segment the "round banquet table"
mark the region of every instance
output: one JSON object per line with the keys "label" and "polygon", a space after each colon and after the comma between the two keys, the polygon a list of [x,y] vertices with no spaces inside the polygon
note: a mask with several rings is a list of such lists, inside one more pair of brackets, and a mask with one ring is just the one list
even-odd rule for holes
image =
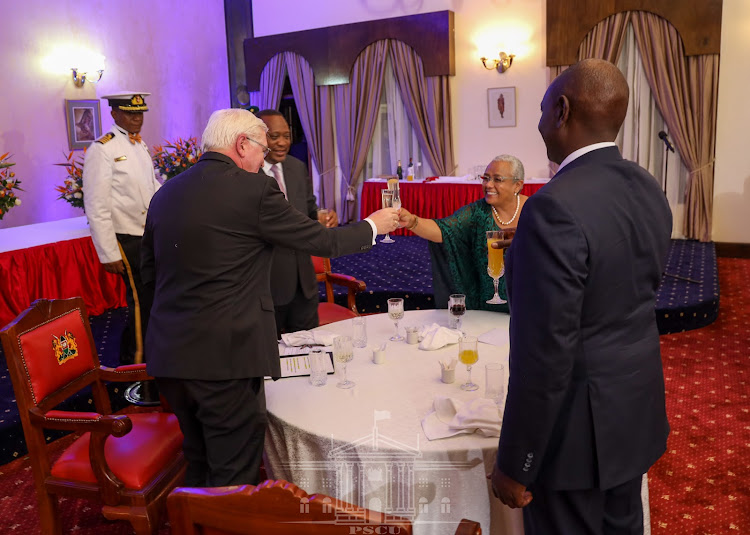
{"label": "round banquet table", "polygon": [[[479,342],[479,360],[472,370],[472,380],[481,387],[473,392],[462,391],[459,386],[467,379],[466,367],[458,362],[455,383],[441,383],[439,361],[458,357],[458,345],[454,344],[434,351],[425,351],[404,342],[387,342],[385,353],[386,362],[380,365],[372,363],[372,349],[386,341],[394,332],[394,325],[386,313],[367,316],[368,348],[354,348],[354,358],[347,366],[347,376],[357,384],[353,389],[337,389],[338,376],[329,375],[328,383],[322,387],[311,386],[306,375],[265,382],[269,423],[265,447],[267,469],[274,478],[292,481],[307,492],[326,494],[360,506],[414,519],[414,534],[452,533],[462,517],[480,522],[484,533],[523,534],[522,513],[505,507],[493,497],[486,475],[493,467],[498,438],[469,434],[429,441],[422,430],[421,421],[432,409],[434,396],[446,396],[465,402],[484,395],[484,365],[490,362],[504,363],[506,385],[508,374],[508,345],[496,346]],[[509,318],[506,314],[483,311],[466,311],[462,327],[465,334],[477,336],[495,327],[507,331]],[[442,310],[407,311],[399,326],[402,336],[406,326],[420,326],[435,322],[447,327],[448,311]],[[340,334],[351,334],[351,320],[345,320],[319,329]]]}

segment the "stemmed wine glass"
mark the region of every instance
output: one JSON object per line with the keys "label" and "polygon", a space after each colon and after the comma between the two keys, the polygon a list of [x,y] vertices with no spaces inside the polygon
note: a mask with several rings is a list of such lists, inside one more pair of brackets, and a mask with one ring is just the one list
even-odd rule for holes
{"label": "stemmed wine glass", "polygon": [[392,203],[392,207],[400,211],[402,204],[400,196],[400,189],[398,188],[394,188],[396,189],[391,190],[393,194]]}
{"label": "stemmed wine glass", "polygon": [[388,312],[389,316],[394,322],[396,330],[396,334],[389,339],[392,341],[401,341],[405,338],[399,334],[398,324],[404,315],[404,307],[403,298],[392,298],[388,300]]}
{"label": "stemmed wine glass", "polygon": [[478,361],[478,348],[477,350],[478,341],[477,337],[469,336],[463,336],[459,341],[459,361],[467,366],[468,376],[467,382],[461,385],[460,389],[467,391],[473,391],[478,389],[478,385],[472,382],[471,377],[471,371],[472,365]]}
{"label": "stemmed wine glass", "polygon": [[[388,208],[394,206],[394,191],[398,190],[382,190],[381,192],[382,208]],[[389,235],[389,233],[386,233],[383,239],[380,240],[380,243],[394,243],[394,240]],[[399,209],[400,207],[400,196],[399,198]]]}
{"label": "stemmed wine glass", "polygon": [[337,388],[348,389],[356,385],[354,382],[347,379],[346,372],[346,364],[353,359],[353,349],[352,338],[349,336],[339,336],[333,339],[333,356],[335,361],[342,364],[343,374],[343,380],[336,384]]}
{"label": "stemmed wine glass", "polygon": [[496,249],[492,247],[492,242],[502,241],[505,237],[505,232],[503,228],[499,230],[494,230],[486,231],[486,235],[488,256],[488,262],[487,273],[493,279],[494,287],[494,296],[485,302],[489,304],[503,304],[507,302],[500,297],[498,292],[499,280],[504,273],[504,249]]}
{"label": "stemmed wine glass", "polygon": [[448,306],[450,314],[450,328],[461,330],[461,320],[466,311],[465,300],[466,296],[463,294],[450,294]]}

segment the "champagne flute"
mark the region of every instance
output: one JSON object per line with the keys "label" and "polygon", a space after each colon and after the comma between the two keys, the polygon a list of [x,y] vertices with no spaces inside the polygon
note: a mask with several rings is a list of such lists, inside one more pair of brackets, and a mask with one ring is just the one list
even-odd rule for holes
{"label": "champagne flute", "polygon": [[472,382],[471,377],[471,371],[472,365],[478,361],[478,348],[477,350],[478,341],[477,337],[471,336],[463,336],[459,341],[459,361],[467,366],[468,376],[467,382],[461,385],[460,389],[467,391],[473,391],[478,389],[478,385]]}
{"label": "champagne flute", "polygon": [[400,189],[397,188],[392,190],[393,196],[392,198],[392,202],[391,206],[396,209],[400,211],[402,204],[400,196]]}
{"label": "champagne flute", "polygon": [[404,340],[404,337],[399,335],[398,322],[404,317],[404,307],[403,298],[392,298],[388,300],[388,312],[389,316],[394,322],[396,330],[396,334],[389,339],[392,341],[400,341]]}
{"label": "champagne flute", "polygon": [[465,294],[450,294],[448,306],[450,314],[450,328],[461,330],[461,320],[466,311],[465,300]]}
{"label": "champagne flute", "polygon": [[489,304],[505,304],[507,301],[500,298],[498,291],[499,280],[503,275],[505,271],[504,266],[504,249],[496,249],[492,247],[492,242],[502,241],[505,236],[505,231],[502,229],[486,231],[486,235],[488,256],[488,264],[487,271],[489,276],[493,279],[494,287],[494,296],[485,302]]}
{"label": "champagne flute", "polygon": [[343,380],[336,384],[337,388],[348,389],[356,385],[354,382],[347,379],[346,370],[346,364],[353,359],[353,349],[352,338],[349,336],[339,336],[333,339],[333,354],[334,360],[342,365],[343,375]]}
{"label": "champagne flute", "polygon": [[[394,190],[382,190],[381,192],[382,208],[388,208],[393,206]],[[386,233],[383,239],[380,240],[380,243],[394,243],[394,239],[390,238],[389,233]]]}

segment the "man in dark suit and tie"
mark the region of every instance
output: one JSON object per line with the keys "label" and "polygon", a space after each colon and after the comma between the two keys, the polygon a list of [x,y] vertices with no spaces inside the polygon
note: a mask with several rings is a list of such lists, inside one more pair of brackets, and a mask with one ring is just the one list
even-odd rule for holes
{"label": "man in dark suit and tie", "polygon": [[[317,280],[310,255],[300,251],[285,247],[276,247],[273,257],[271,276],[271,291],[276,311],[277,337],[283,332],[290,332],[313,329],[319,325],[318,310],[319,297]],[[261,168],[262,172],[276,180],[290,204],[312,219],[318,220],[318,208],[306,166],[302,161],[288,154],[291,146],[291,134],[289,125],[281,113],[272,109],[265,109],[256,114],[267,126],[266,142],[270,150]],[[338,225],[337,213],[329,209],[325,221],[326,227],[334,227]]]}
{"label": "man in dark suit and tie", "polygon": [[626,114],[629,88],[621,72],[611,63],[593,59],[579,62],[553,81],[542,100],[539,127],[550,160],[561,165],[552,181],[527,201],[506,260],[506,276],[511,314],[510,382],[492,482],[495,495],[510,507],[524,507],[525,535],[590,535],[643,533],[641,477],[664,452],[669,429],[666,413],[664,382],[654,304],[670,242],[671,212],[655,178],[636,164],[623,159],[614,142]]}
{"label": "man in dark suit and tie", "polygon": [[275,245],[296,248],[308,254],[335,256],[370,250],[376,234],[392,230],[399,224],[396,209],[380,210],[360,223],[329,230],[295,209],[285,199],[274,180],[257,173],[265,155],[265,124],[246,109],[230,109],[214,111],[202,136],[203,156],[194,166],[166,183],[151,200],[142,243],[142,274],[144,282],[154,288],[154,298],[146,344],[148,352],[147,371],[156,378],[160,391],[176,414],[185,437],[183,447],[188,464],[186,486],[218,486],[257,483],[266,427],[264,376],[281,376],[273,304],[270,289],[271,259]]}

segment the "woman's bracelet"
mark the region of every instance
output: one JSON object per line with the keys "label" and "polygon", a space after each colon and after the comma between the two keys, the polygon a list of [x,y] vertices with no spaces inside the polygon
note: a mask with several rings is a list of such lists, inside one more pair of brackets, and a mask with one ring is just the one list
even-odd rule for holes
{"label": "woman's bracelet", "polygon": [[406,226],[407,230],[412,230],[416,228],[419,222],[419,220],[418,216],[414,215],[414,220],[413,224],[407,227]]}

